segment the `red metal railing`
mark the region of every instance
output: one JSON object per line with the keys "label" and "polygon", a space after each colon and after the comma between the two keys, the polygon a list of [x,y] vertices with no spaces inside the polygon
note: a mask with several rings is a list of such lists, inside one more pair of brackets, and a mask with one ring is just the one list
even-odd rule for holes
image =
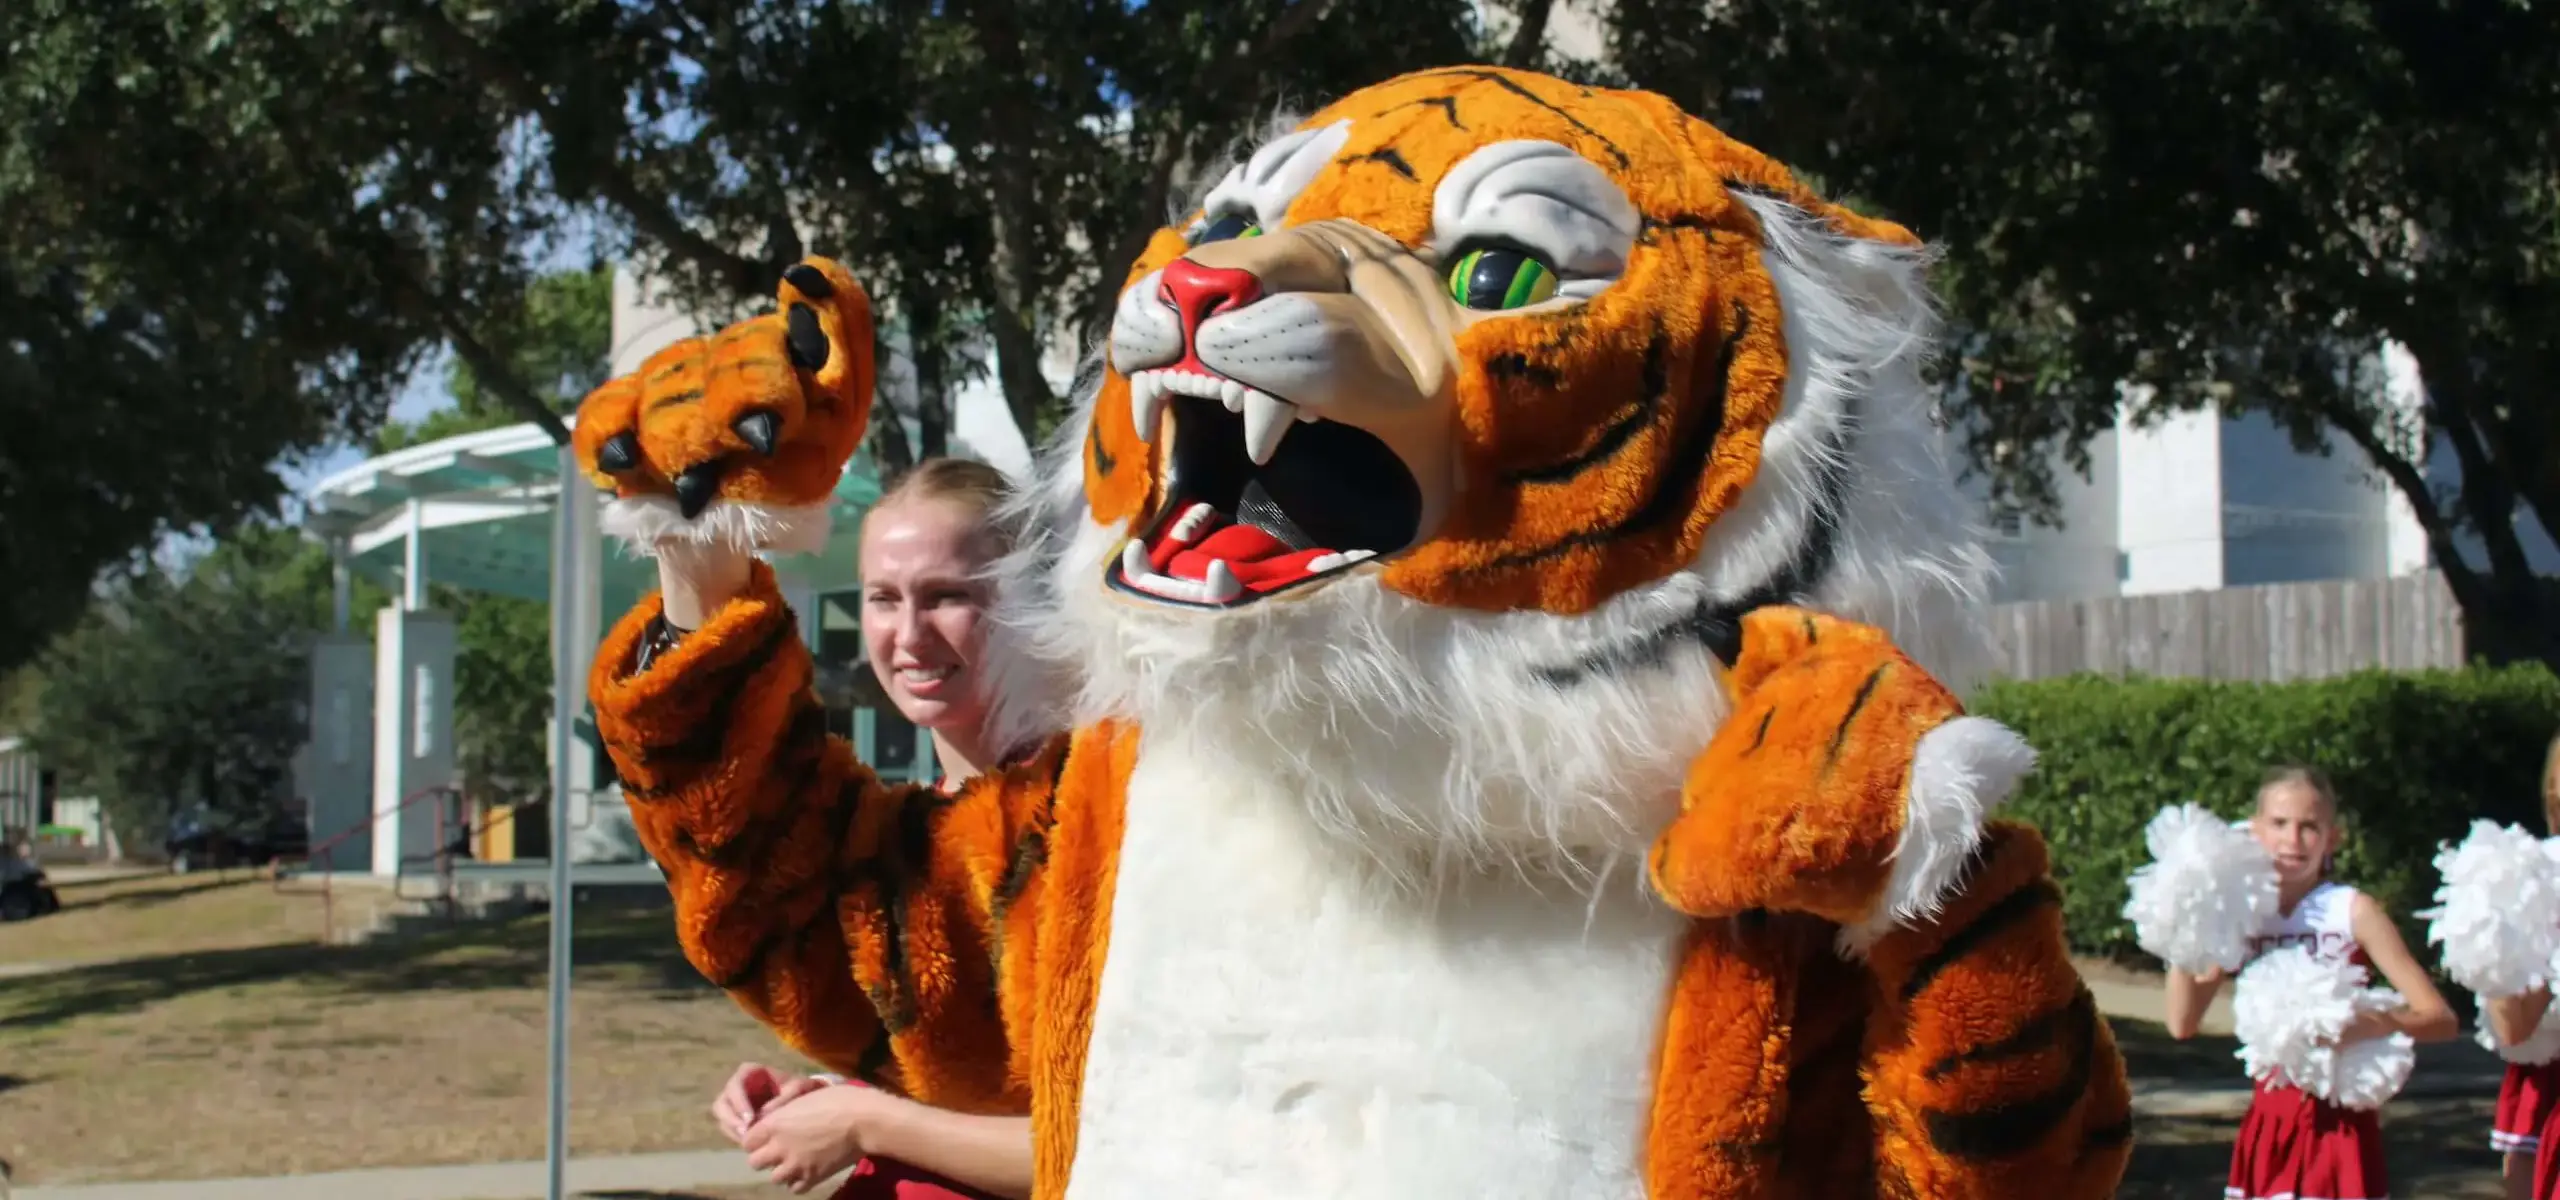
{"label": "red metal railing", "polygon": [[[392,836],[397,837],[397,821],[414,805],[432,798],[447,801],[434,807],[434,850],[428,855],[405,855],[396,859],[392,887],[394,898],[404,898],[400,888],[410,863],[423,860],[433,863],[436,891],[427,899],[450,912],[454,902],[454,890],[451,840],[446,836],[453,807],[463,799],[461,789],[448,785],[435,785],[409,793],[391,811],[374,813],[365,820],[313,844],[304,855],[303,874],[318,874],[322,902],[324,943],[334,942],[333,854],[340,845],[357,835],[392,824]],[[292,875],[280,869],[275,874],[275,886],[280,892]],[[467,819],[461,822],[467,830]]]}

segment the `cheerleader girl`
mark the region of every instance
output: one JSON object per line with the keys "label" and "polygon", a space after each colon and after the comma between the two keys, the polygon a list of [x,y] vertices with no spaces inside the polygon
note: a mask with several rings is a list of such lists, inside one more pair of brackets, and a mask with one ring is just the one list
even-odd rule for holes
{"label": "cheerleader girl", "polygon": [[[2325,775],[2309,767],[2283,767],[2269,773],[2261,785],[2249,830],[2273,860],[2278,890],[2275,917],[2249,943],[2252,958],[2280,947],[2300,946],[2322,961],[2351,963],[2377,972],[2401,995],[2401,1008],[2363,1013],[2342,1033],[2340,1045],[2404,1033],[2416,1042],[2443,1041],[2458,1035],[2459,1020],[2404,943],[2388,912],[2370,896],[2327,878],[2339,837],[2339,803]],[[2334,1106],[2282,1081],[2279,1074],[2257,1083],[2235,1145],[2224,1195],[2229,1200],[2388,1200],[2388,1184],[2377,1112]],[[2227,976],[2215,970],[2198,975],[2174,967],[2167,978],[2167,1025],[2173,1038],[2190,1038]]]}
{"label": "cheerleader girl", "polygon": [[[2560,1194],[2548,1177],[2553,1172],[2537,1170],[2537,1158],[2549,1124],[2560,1110],[2560,1057],[2541,1064],[2507,1063],[2497,1103],[2491,1136],[2491,1147],[2503,1155],[2503,1174],[2508,1200],[2528,1200]],[[2549,1000],[2548,990],[2538,990],[2522,995],[2489,1000],[2485,1006],[2492,1030],[2503,1045],[2518,1046],[2536,1034]],[[2548,750],[2542,778],[2542,798],[2547,836],[2560,836],[2560,736],[2555,736]]]}

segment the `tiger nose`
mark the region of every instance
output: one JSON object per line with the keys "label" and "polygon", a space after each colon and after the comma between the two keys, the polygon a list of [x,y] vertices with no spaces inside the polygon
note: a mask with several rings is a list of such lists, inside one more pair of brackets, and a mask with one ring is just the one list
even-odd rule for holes
{"label": "tiger nose", "polygon": [[1165,266],[1161,276],[1158,296],[1179,314],[1186,342],[1192,341],[1200,324],[1208,317],[1248,305],[1259,299],[1262,293],[1258,278],[1246,269],[1205,266],[1183,257]]}

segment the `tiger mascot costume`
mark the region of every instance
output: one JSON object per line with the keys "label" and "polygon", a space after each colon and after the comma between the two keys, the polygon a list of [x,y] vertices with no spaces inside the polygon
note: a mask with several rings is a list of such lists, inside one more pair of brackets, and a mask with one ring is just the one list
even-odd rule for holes
{"label": "tiger mascot costume", "polygon": [[[690,962],[809,1057],[940,1106],[1033,1114],[1038,1197],[2103,1198],[2130,1153],[2129,1090],[2117,1046],[2068,960],[2045,848],[2031,829],[1984,817],[2032,765],[2032,751],[1922,669],[1976,647],[1982,556],[1933,435],[1919,366],[1934,337],[1922,250],[1905,230],[1824,204],[1775,163],[1651,94],[1591,90],[1520,70],[1426,70],[1356,92],[1250,153],[1136,263],[1075,413],[1024,502],[1025,542],[1001,582],[1028,662],[1075,678],[1073,731],[956,791],[884,782],[825,730],[811,660],[765,564],[739,562],[743,590],[684,631],[646,599],[602,645],[591,692],[642,836],[668,876]],[[701,556],[724,544],[804,545],[867,421],[873,374],[869,302],[842,266],[813,258],[786,271],[777,312],[671,348],[587,400],[574,433],[617,532],[656,554]]]}

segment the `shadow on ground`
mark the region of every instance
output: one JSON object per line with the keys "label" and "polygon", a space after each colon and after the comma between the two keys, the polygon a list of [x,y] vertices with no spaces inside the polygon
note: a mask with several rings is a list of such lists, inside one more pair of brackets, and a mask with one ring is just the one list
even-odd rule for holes
{"label": "shadow on ground", "polygon": [[146,889],[128,889],[101,895],[111,884],[130,882],[124,879],[102,879],[55,885],[62,903],[61,912],[89,910],[148,909],[208,893],[272,882],[261,875],[247,871],[208,874],[176,886]]}
{"label": "shadow on ground", "polygon": [[[34,1030],[82,1016],[138,1010],[194,994],[285,981],[331,996],[539,987],[549,975],[548,916],[538,914],[506,921],[458,922],[452,928],[352,946],[300,943],[133,958],[14,979],[0,994],[0,1032]],[[581,975],[597,974],[666,991],[691,991],[708,986],[683,958],[674,933],[670,907],[661,896],[653,903],[582,904],[573,922],[573,954]]]}

